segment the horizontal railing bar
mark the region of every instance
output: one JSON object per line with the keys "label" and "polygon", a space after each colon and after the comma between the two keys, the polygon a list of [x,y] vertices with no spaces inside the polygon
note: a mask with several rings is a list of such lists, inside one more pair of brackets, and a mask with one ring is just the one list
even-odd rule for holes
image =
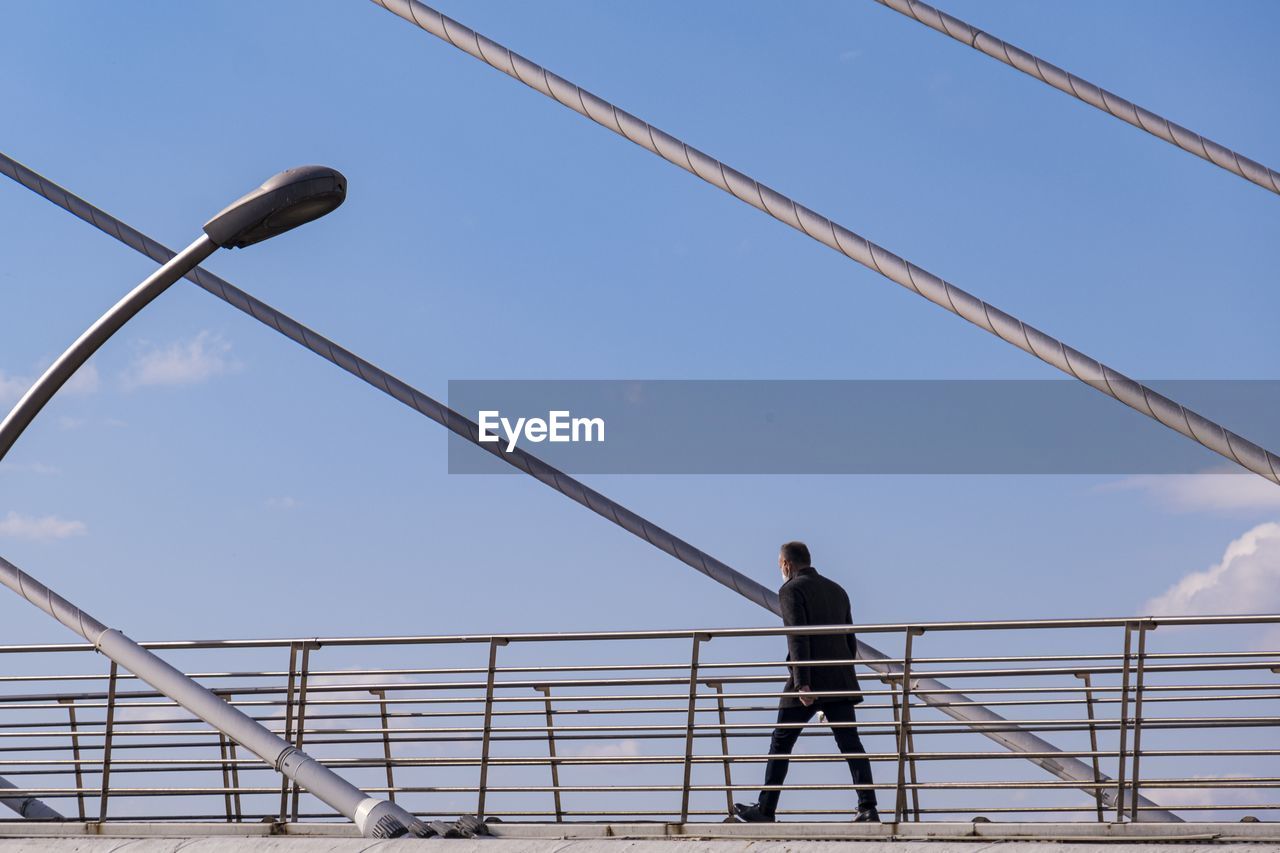
{"label": "horizontal railing bar", "polygon": [[[106,694],[94,693],[64,694],[66,693],[0,696],[0,703],[9,703],[10,710],[55,709],[70,701],[81,709],[106,707],[93,701],[106,698]],[[495,689],[533,689],[543,687],[647,686],[689,683],[686,679],[614,680],[579,680],[496,683]],[[480,682],[446,683],[407,684],[315,685],[308,692],[323,693],[367,693],[373,690],[455,690],[481,688]],[[922,688],[912,694],[985,693],[989,694],[1030,692],[1076,694],[1084,692],[1084,688],[1069,684],[1030,687],[998,686],[934,689]],[[677,694],[556,694],[554,701],[687,699],[687,695]],[[1207,684],[1192,685],[1151,685],[1145,689],[1155,692],[1170,691],[1276,689],[1274,684]],[[117,693],[119,708],[176,707],[171,701],[131,702],[126,700],[158,699],[160,694],[147,691]],[[483,702],[483,695],[453,697],[387,697],[387,703],[425,704]],[[784,679],[774,676],[748,676],[699,680],[704,686],[719,685],[778,683]],[[214,692],[236,696],[285,694],[283,689],[246,687],[224,688]],[[333,705],[377,705],[380,700],[353,696],[339,699],[315,699]],[[730,698],[777,698],[788,694],[780,692],[757,692],[736,691],[725,693]],[[846,695],[881,696],[893,694],[892,690],[863,689],[859,691],[829,692],[823,696]],[[495,696],[506,703],[536,703],[544,701],[542,696]],[[283,706],[286,702],[243,699],[230,703],[242,706]],[[1063,669],[1052,672],[1006,672],[1001,675],[1067,675],[1085,671]],[[1232,669],[1271,669],[1280,667],[1280,661],[1272,663],[1232,665]],[[1121,687],[1098,685],[1090,689],[1095,693],[1121,693]],[[991,676],[990,672],[952,672],[948,677]],[[1159,667],[1149,667],[1148,671],[1161,672]]]}
{"label": "horizontal railing bar", "polygon": [[[157,772],[173,772],[204,769],[235,765],[245,768],[271,769],[257,758],[162,759],[112,758],[112,771]],[[10,775],[36,774],[53,776],[70,774],[72,767],[90,768],[101,767],[104,762],[93,759],[28,759],[0,762],[4,768],[64,767],[68,770],[51,769],[47,771],[20,769],[10,771]],[[683,763],[684,755],[665,755],[615,756],[558,756],[555,763],[585,765],[670,764]],[[1280,749],[1174,749],[1143,751],[1144,756],[1215,757],[1271,757],[1280,755]],[[1003,760],[1018,757],[1004,752],[936,752],[914,751],[903,754],[908,758],[922,761]],[[437,756],[393,758],[389,763],[396,768],[435,766],[476,766],[482,761],[479,757]],[[738,755],[693,755],[692,763],[718,765],[727,760],[731,763],[757,763],[766,761],[771,757],[764,753]],[[325,760],[329,765],[351,767],[384,767],[388,762],[384,756],[330,757]],[[489,761],[494,764],[525,766],[546,766],[548,756],[526,756],[491,757]],[[825,753],[793,755],[791,760],[804,763],[838,762],[861,754]],[[1064,754],[1080,758],[1113,756],[1114,750],[1068,750],[1058,753],[1031,753],[1032,757],[1051,757],[1055,754]],[[882,753],[868,752],[865,756],[874,761],[896,760],[897,752]]]}
{"label": "horizontal railing bar", "polygon": [[[913,657],[913,664],[920,663],[1007,662],[1039,662],[1074,660],[1087,661],[1123,660],[1123,655],[1114,653],[1095,653],[1097,654],[1024,655],[935,657]],[[1251,650],[1242,651],[1210,652],[1148,652],[1145,656],[1148,660],[1226,658],[1251,658],[1258,657],[1275,658],[1280,657],[1280,650],[1267,651]]]}
{"label": "horizontal railing bar", "polygon": [[[113,755],[110,772],[161,773],[211,769],[226,765],[256,765],[269,769],[263,762],[250,759],[189,761],[171,765],[157,764],[141,760],[118,761]],[[557,756],[557,765],[600,766],[684,764],[684,755],[664,755],[659,756]],[[480,757],[430,757],[397,759],[390,762],[394,768],[435,767],[477,767],[485,760]],[[384,767],[386,763],[383,757],[353,758],[327,757],[323,759],[328,766],[350,768]],[[514,757],[491,757],[486,760],[489,765],[541,767],[548,764],[546,756]],[[801,763],[823,763],[843,761],[860,754],[845,754],[795,755],[792,760]],[[54,777],[73,774],[73,769],[63,770],[42,770],[22,769],[11,772],[12,776],[35,775]],[[760,763],[768,760],[769,755],[737,755],[732,760],[737,763]],[[897,752],[887,753],[864,753],[870,761],[896,762]],[[723,756],[693,756],[692,763],[718,765],[724,761]],[[80,761],[81,768],[102,767],[102,761]],[[165,761],[157,758],[153,762]]]}
{"label": "horizontal railing bar", "polygon": [[[1280,698],[1280,693],[1255,695],[1148,696],[1145,701],[1156,703],[1178,703],[1234,701],[1238,702],[1273,701]],[[560,709],[555,712],[564,715],[594,714],[674,715],[687,713],[687,709],[672,708],[620,708]],[[1034,699],[988,700],[980,704],[994,706],[1053,707],[1074,707],[1086,704],[1085,699]],[[389,710],[388,718],[402,720],[421,718],[452,718],[483,717],[483,711],[398,712]],[[202,725],[201,721],[191,716],[138,720],[116,720],[117,726],[160,725]],[[330,714],[314,713],[308,716],[314,720],[379,720],[380,714],[347,712]],[[725,705],[725,712],[750,713],[774,713],[777,707],[761,705]],[[92,730],[104,727],[102,720],[80,720],[78,737],[100,737],[102,733]],[[59,725],[61,721],[44,720],[0,724],[0,730]],[[543,716],[542,709],[518,710],[498,710],[493,711],[493,716],[510,717]],[[913,707],[951,707],[979,704],[970,702],[938,702],[927,706],[913,704]],[[266,723],[285,719],[283,714],[254,715],[254,719]],[[867,703],[862,710],[885,709],[891,706],[883,703]],[[1097,699],[1094,704],[1119,704],[1119,700]],[[1249,685],[1251,689],[1275,689],[1275,685]],[[716,706],[699,705],[698,711],[714,710]],[[777,698],[783,694],[758,694],[763,698]],[[734,698],[747,697],[755,694],[725,694]],[[65,706],[54,705],[49,708],[63,710]],[[49,734],[66,734],[52,729]]]}
{"label": "horizontal railing bar", "polygon": [[[1002,694],[1079,694],[1086,695],[1090,692],[1096,694],[1123,693],[1122,686],[1099,685],[1088,688],[1064,684],[1064,685],[1024,687],[1002,686],[984,687],[968,686],[964,688],[922,689],[912,694],[944,695],[958,693],[967,695],[972,694],[997,695]],[[1176,692],[1206,690],[1274,690],[1278,685],[1265,683],[1245,683],[1239,684],[1167,685],[1144,685],[1144,695],[1148,692]],[[726,697],[733,698],[751,694],[726,693]],[[1110,702],[1116,700],[1101,698],[1095,702]],[[1185,701],[1195,701],[1197,697],[1191,697]]]}
{"label": "horizontal railing bar", "polygon": [[[562,715],[591,714],[687,714],[687,708],[642,708],[616,708],[562,709],[555,712]],[[389,710],[387,716],[392,719],[484,717],[484,710],[468,711],[459,710],[443,711],[401,711]],[[356,713],[352,712],[327,714],[310,712],[307,719],[376,720],[382,718],[379,713]],[[180,717],[139,720],[121,720],[117,717],[114,725],[169,724],[200,723],[195,717]],[[544,709],[516,710],[494,709],[492,717],[513,717],[544,716]],[[0,730],[7,728],[28,728],[46,725],[61,725],[63,720],[0,724]],[[735,706],[725,709],[743,712],[776,712],[776,706]],[[266,723],[286,720],[285,714],[250,715],[259,722]],[[80,720],[78,724],[80,729],[105,727],[104,720]],[[125,710],[146,707],[174,707],[173,703],[149,703],[145,705],[130,704],[121,707]],[[866,703],[861,709],[889,708],[890,704]],[[253,702],[230,702],[235,707],[259,705]],[[64,705],[53,704],[46,709],[66,710]],[[101,733],[82,732],[81,736],[89,735],[101,737]],[[699,705],[699,711],[710,710]],[[379,701],[375,699],[371,702],[375,707]],[[77,704],[77,710],[86,707]]]}
{"label": "horizontal railing bar", "polygon": [[[607,734],[565,734],[562,739],[587,742],[614,741],[622,739],[674,740],[680,737],[676,732],[648,733],[632,730],[620,732],[615,731]],[[478,742],[478,736],[443,735],[436,737],[401,737],[393,739],[393,743],[410,744]],[[209,749],[211,744],[176,744],[165,742],[161,743],[134,743],[121,748],[133,750],[162,749],[168,750],[190,748]],[[311,740],[315,745],[340,746],[381,743],[381,738],[315,738]],[[1233,753],[1202,750],[1143,751],[1145,755],[1229,755]],[[494,742],[538,742],[546,739],[535,735],[494,735]],[[727,732],[726,736],[736,738],[754,738],[767,733],[770,727],[762,727],[753,731]],[[26,754],[35,754],[64,751],[54,746],[34,746],[17,751]],[[1275,750],[1249,750],[1236,753],[1242,755],[1275,755]],[[697,739],[712,739],[718,736],[709,731],[694,732]],[[1064,751],[1065,755],[1090,755],[1087,751]],[[878,733],[892,734],[892,727],[878,727]],[[1063,731],[1083,731],[1085,727],[1078,726],[1073,728],[1057,729]],[[803,732],[803,737],[818,737],[820,732]],[[1103,751],[1102,755],[1114,755],[1114,751]],[[1000,754],[993,753],[987,757],[996,757]],[[949,733],[964,733],[959,729]],[[1133,753],[1129,750],[1125,751],[1126,756]]]}
{"label": "horizontal railing bar", "polygon": [[[106,699],[106,693],[68,693],[0,695],[0,703],[32,702],[25,709],[60,707],[61,703],[74,702],[77,708],[98,708],[106,705],[93,702]],[[315,685],[308,689],[320,693],[366,693],[372,690],[454,690],[484,687],[478,682]],[[657,684],[687,684],[688,678],[646,680],[579,680],[523,682],[498,682],[494,688],[513,689],[549,687],[643,686]],[[914,693],[937,695],[949,693],[1005,693],[1032,692],[1077,694],[1085,692],[1085,688],[1072,684],[1027,687],[999,686],[933,689],[922,688]],[[1237,684],[1153,685],[1143,688],[1154,692],[1169,691],[1275,689],[1275,684]],[[785,679],[777,676],[731,676],[723,678],[698,679],[702,685],[719,685],[778,683]],[[222,688],[214,692],[226,695],[285,695],[285,688],[245,686],[241,688]],[[1050,672],[998,671],[994,677],[1051,675],[1100,674],[1094,671],[1065,668]],[[483,701],[483,697],[424,697],[413,698],[398,697],[393,700],[402,703],[419,703]],[[160,699],[161,694],[151,691],[117,692],[118,699]],[[162,701],[146,703],[121,701],[119,707],[175,707],[174,702]],[[331,701],[335,704],[354,705],[378,704],[379,700],[360,697]],[[1231,669],[1270,669],[1280,665],[1277,661],[1258,664],[1233,665]],[[1096,685],[1090,689],[1095,693],[1121,693],[1122,686]],[[555,695],[554,700],[594,699],[606,698],[588,695]],[[542,702],[541,697],[502,697],[509,702]],[[867,696],[890,695],[892,690],[865,689],[859,692]],[[238,699],[231,704],[239,705],[285,704]],[[992,675],[991,671],[977,672],[946,672],[950,676]],[[661,698],[688,698],[684,695],[662,694]],[[637,694],[621,694],[618,698],[635,699]],[[732,692],[725,695],[736,697],[750,694]],[[760,693],[759,696],[780,696],[782,693]],[[1149,667],[1148,671],[1162,672],[1159,667]]]}
{"label": "horizontal railing bar", "polygon": [[[1073,676],[1077,673],[1087,673],[1091,675],[1119,675],[1123,673],[1123,666],[1103,667],[1047,667],[1027,669],[937,670],[919,670],[919,678],[1022,677],[1032,677],[1066,675]],[[1253,670],[1267,670],[1280,666],[1280,658],[1256,662],[1229,662],[1214,664],[1165,664],[1149,665],[1145,667],[1147,673],[1198,672],[1231,672]],[[916,672],[913,665],[913,678]]]}
{"label": "horizontal railing bar", "polygon": [[[1153,727],[1176,730],[1182,728],[1202,728],[1208,726],[1269,727],[1277,724],[1276,718],[1189,718],[1169,722],[1161,720],[1150,722]],[[1088,729],[1088,721],[1021,720],[1017,721],[1001,721],[983,725],[984,730],[1001,730],[1003,726],[1012,725],[1047,731],[1080,731]],[[623,734],[630,736],[644,732],[684,732],[686,726],[636,726],[555,728],[555,732],[609,732],[616,736]],[[823,723],[826,728],[849,727],[861,730],[872,729],[888,732],[895,730],[896,724],[889,722],[864,721],[855,723]],[[949,721],[913,721],[913,727],[937,727],[937,733],[962,733],[970,731],[967,725],[948,730],[942,727],[956,724]],[[752,732],[766,732],[778,727],[776,723],[761,723],[755,724],[724,724],[731,737],[734,729]],[[512,727],[495,729],[494,736],[514,732],[544,734],[547,727]],[[454,736],[468,732],[479,733],[479,729],[443,727],[423,731]],[[722,727],[714,722],[694,725],[695,732],[718,732]],[[1118,728],[1118,721],[1107,725],[1096,723],[1099,730]],[[783,728],[801,728],[803,724],[783,724]],[[402,738],[403,742],[424,742],[424,739]],[[331,743],[357,742],[352,740],[336,740]],[[330,734],[329,730],[318,730],[315,734]],[[366,742],[373,742],[380,739],[369,738]],[[406,730],[393,729],[398,733]],[[513,740],[526,738],[508,738]]]}
{"label": "horizontal railing bar", "polygon": [[[984,814],[1083,812],[1095,812],[1096,806],[1026,806],[1004,807],[974,807],[934,808],[920,808],[918,814]],[[1280,803],[1269,805],[1211,805],[1207,804],[1179,805],[1177,811],[1240,810],[1263,810],[1280,808]],[[1163,810],[1164,807],[1138,805],[1139,811],[1150,810]],[[1168,841],[1168,837],[1153,837],[1149,841]],[[1130,843],[1139,843],[1137,839],[1126,837],[1124,841]],[[1046,841],[1042,838],[1030,839],[1036,841]],[[1179,841],[1191,840],[1180,836]],[[1101,839],[1089,839],[1096,842]],[[1066,838],[1056,839],[1066,841]]]}
{"label": "horizontal railing bar", "polygon": [[[391,682],[308,686],[308,693],[366,693],[373,691],[405,692],[415,690],[429,691],[468,690],[478,692],[487,689],[487,682],[459,682],[413,683]],[[689,682],[687,678],[538,680],[496,683],[494,689],[515,690],[531,690],[543,687],[577,688],[633,686],[685,685]],[[0,703],[47,701],[52,699],[83,700],[106,699],[106,693],[82,693],[78,694],[28,694],[0,696]],[[223,695],[254,696],[287,694],[282,688],[245,686],[240,688],[221,688],[213,692]],[[785,680],[776,676],[732,676],[706,680],[699,683],[745,684],[778,683]],[[434,703],[484,701],[473,696],[396,698],[388,696],[387,701]],[[117,692],[117,698],[122,700],[158,698],[160,694],[146,691]],[[360,696],[347,699],[316,700],[338,704],[367,705],[371,700]],[[502,700],[509,702],[541,702],[541,697],[506,697]],[[607,698],[591,695],[558,695],[558,700]],[[860,695],[890,695],[892,690],[858,690]],[[642,698],[637,694],[622,694],[621,699]],[[173,704],[161,702],[161,706]]]}
{"label": "horizontal railing bar", "polygon": [[[328,728],[307,729],[313,743],[342,744],[373,742],[379,738],[333,737],[337,735],[380,735],[385,732],[393,735],[392,742],[426,742],[410,735],[436,734],[454,737],[482,734],[482,727],[445,727],[356,728],[352,729]],[[1280,717],[1198,717],[1176,718],[1146,717],[1143,723],[1146,728],[1169,730],[1212,727],[1254,728],[1280,726]],[[688,726],[677,724],[620,724],[616,725],[576,726],[557,725],[552,730],[559,736],[569,737],[590,733],[598,734],[598,738],[634,736],[646,733],[683,733]],[[981,725],[984,731],[1014,725],[1037,731],[1079,731],[1094,725],[1099,732],[1118,728],[1119,720],[1005,720]],[[706,723],[695,723],[693,729],[700,737],[721,732],[765,732],[777,729],[813,727],[813,723]],[[140,731],[115,731],[114,737],[217,737],[217,731],[187,731],[144,730]],[[864,720],[850,723],[823,722],[823,728],[853,728],[865,733],[888,733],[896,730],[896,723]],[[912,727],[937,733],[960,733],[970,730],[970,725],[960,726],[949,720],[917,720]],[[537,735],[545,737],[548,726],[532,726],[495,727],[493,737],[515,740],[514,735]],[[84,737],[86,733],[75,734],[64,731],[7,733],[12,738]],[[182,743],[158,742],[157,748],[208,747],[207,741]],[[46,749],[57,750],[62,746],[31,745],[0,750],[24,752]],[[124,744],[121,749],[141,748],[138,744]],[[81,749],[98,748],[86,743]]]}
{"label": "horizontal railing bar", "polygon": [[[1249,615],[1154,617],[1123,617],[1071,619],[1005,620],[784,627],[593,632],[516,633],[485,635],[429,635],[370,637],[320,637],[195,641],[156,641],[140,643],[145,649],[160,650],[251,648],[286,648],[295,643],[308,643],[323,647],[336,646],[488,644],[494,640],[519,643],[661,639],[691,639],[696,635],[713,638],[785,636],[845,633],[901,633],[905,631],[978,631],[1123,627],[1136,621],[1151,627],[1280,624],[1280,613]],[[0,653],[94,651],[92,644],[37,644],[33,645],[0,645]]]}
{"label": "horizontal railing bar", "polygon": [[[1123,659],[1119,654],[1063,654],[1059,655],[984,655],[913,658],[913,664],[992,662],[1105,661]],[[577,664],[526,666],[500,666],[495,668],[496,673],[679,670],[687,671],[687,662],[643,664]],[[486,673],[488,668],[482,666],[468,667],[424,668],[388,668],[349,670],[312,670],[309,677],[365,677],[395,675],[433,675]],[[1280,651],[1252,651],[1227,652],[1167,652],[1146,654],[1148,660],[1160,660],[1250,657],[1280,658]],[[107,673],[88,674],[30,675],[0,675],[0,682],[59,681],[107,681]],[[199,679],[247,678],[288,678],[287,670],[263,671],[243,670],[187,673],[188,677]],[[773,668],[785,666],[786,660],[740,662],[708,662],[700,665],[700,669]],[[831,664],[866,664],[864,659],[832,659]],[[121,673],[117,680],[138,680],[131,673]],[[880,663],[902,663],[901,659],[883,658]]]}
{"label": "horizontal railing bar", "polygon": [[[1017,780],[960,782],[905,782],[909,788],[922,791],[975,790],[1071,790],[1073,780],[1031,781]],[[656,785],[623,784],[619,785],[563,785],[489,786],[490,793],[546,793],[557,792],[597,793],[682,791],[682,785]],[[279,793],[277,786],[241,787],[202,786],[198,787],[130,787],[113,788],[111,796],[197,796],[233,793],[248,795]],[[1210,780],[1200,779],[1143,781],[1143,786],[1164,789],[1266,789],[1280,787],[1280,778],[1262,780],[1263,785],[1254,780]],[[715,792],[746,790],[817,791],[847,791],[856,789],[851,783],[804,783],[787,785],[725,784],[696,784],[689,787],[690,791]],[[15,796],[56,797],[98,793],[96,788],[44,787],[12,790]],[[396,786],[396,793],[475,793],[475,786]],[[895,783],[886,782],[858,786],[882,790],[895,788]],[[1084,787],[1104,788],[1115,784],[1110,780],[1095,783],[1085,782]],[[369,792],[384,792],[386,788],[368,787]]]}
{"label": "horizontal railing bar", "polygon": [[[1023,699],[993,699],[978,703],[968,701],[917,703],[913,707],[955,707],[979,704],[1066,706],[1082,706],[1087,701],[1071,688],[1018,688],[994,687],[957,690],[919,690],[920,694],[943,696],[950,694],[996,696],[1059,695],[1063,698]],[[1154,694],[1191,694],[1148,697],[1150,702],[1189,703],[1205,701],[1250,701],[1273,700],[1280,694],[1255,692],[1278,689],[1275,684],[1238,684],[1234,685],[1154,685],[1143,689]],[[483,717],[483,710],[452,709],[433,711],[423,708],[414,710],[412,706],[451,705],[477,705],[483,703],[483,697],[463,697],[399,698],[387,697],[388,717],[398,719],[421,717]],[[552,695],[553,705],[572,705],[586,702],[677,701],[677,694],[619,694],[599,695]],[[320,719],[378,719],[380,714],[353,709],[379,706],[379,699],[366,700],[324,699],[316,698],[308,703],[328,708],[354,708],[348,711],[320,714]],[[536,697],[495,697],[495,701],[511,707],[493,710],[496,716],[535,716],[543,714],[542,708],[522,709],[518,707],[547,701]],[[576,709],[560,706],[556,713],[572,714],[593,713],[686,713],[688,708],[669,707]],[[796,694],[770,691],[724,692],[723,698],[733,700],[750,699],[775,700]],[[166,708],[180,712],[171,702],[119,703],[117,707],[125,713]],[[8,710],[39,711],[64,711],[68,704],[51,702],[10,706]],[[196,717],[176,717],[117,720],[121,726],[164,720],[175,724],[198,723]],[[286,702],[247,700],[228,703],[236,707],[249,708],[285,707]],[[886,693],[866,691],[833,692],[814,694],[824,698],[851,695],[878,697]],[[744,711],[776,711],[776,705],[754,705],[727,705],[726,710]],[[864,703],[862,710],[889,709],[891,703],[873,701]],[[39,725],[38,720],[0,724],[0,729]],[[1118,698],[1095,695],[1094,704],[1121,704]],[[77,710],[102,710],[106,704],[74,704]],[[259,720],[284,720],[285,714],[258,714]],[[711,695],[699,694],[699,710],[710,704]],[[83,726],[102,726],[101,719],[85,719]],[[1213,690],[1230,690],[1239,692],[1226,694],[1195,693]],[[1119,693],[1106,688],[1094,688],[1099,693]]]}
{"label": "horizontal railing bar", "polygon": [[[991,814],[1063,812],[1070,813],[1095,812],[1095,806],[1029,806],[1018,807],[988,807],[920,808],[919,814]],[[678,810],[576,810],[562,812],[565,817],[657,817],[678,815]],[[107,822],[159,822],[170,823],[197,820],[210,820],[209,816],[168,814],[164,815],[134,815],[117,818],[109,818]],[[1233,804],[1229,805],[1190,805],[1179,809],[1194,811],[1214,811],[1267,810],[1280,808],[1280,804]],[[550,824],[554,819],[553,811],[487,810],[488,815],[501,818],[544,817]],[[779,809],[776,813],[781,816],[812,815],[839,815],[848,820],[853,810]],[[299,819],[337,822],[333,813],[304,813],[298,815]],[[243,822],[252,823],[279,817],[269,813],[247,813],[243,814]],[[1150,836],[1141,838],[1126,835],[1126,843],[1168,841],[1168,836]],[[692,808],[688,811],[691,816],[724,816],[724,810],[696,810]],[[434,816],[426,814],[426,819],[451,819],[449,812]],[[1071,841],[1079,839],[1063,836],[1046,840],[1059,841]],[[1139,806],[1139,810],[1162,810],[1156,806]],[[370,788],[371,792],[386,793],[383,789]],[[14,823],[18,821],[0,819],[0,823]],[[1179,840],[1190,840],[1194,837],[1179,837]]]}

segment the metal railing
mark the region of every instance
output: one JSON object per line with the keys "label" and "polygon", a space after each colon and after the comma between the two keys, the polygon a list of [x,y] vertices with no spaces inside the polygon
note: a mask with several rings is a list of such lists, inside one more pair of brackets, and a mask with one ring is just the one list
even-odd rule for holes
{"label": "metal railing", "polygon": [[[785,674],[783,627],[758,629],[174,642],[145,643],[242,710],[362,787],[425,817],[478,813],[519,821],[719,820],[731,813],[733,801],[755,801]],[[859,671],[863,690],[856,725],[872,761],[883,817],[903,821],[972,819],[1130,821],[1144,817],[1140,794],[1188,820],[1280,819],[1280,650],[1279,615],[870,625],[851,628],[897,651],[891,676]],[[0,774],[21,787],[14,794],[38,797],[79,820],[305,821],[336,818],[304,791],[84,645],[0,646]],[[819,718],[802,733],[778,813],[783,819],[848,820],[856,806],[843,756],[831,751],[830,723]],[[1059,781],[937,711],[947,702],[980,702],[1009,716],[1002,724],[1051,734],[1066,753],[1092,765],[1092,785]],[[955,686],[926,690],[921,684],[936,677]],[[849,631],[838,626],[796,630],[811,634]],[[1120,808],[1103,807],[1109,790]]]}

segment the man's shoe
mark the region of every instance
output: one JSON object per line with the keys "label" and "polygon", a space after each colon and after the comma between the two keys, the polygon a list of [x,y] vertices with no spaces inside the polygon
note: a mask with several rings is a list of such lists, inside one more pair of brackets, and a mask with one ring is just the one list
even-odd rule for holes
{"label": "man's shoe", "polygon": [[735,815],[740,821],[750,823],[756,823],[760,822],[771,823],[776,821],[774,815],[765,812],[758,803],[747,804],[735,803],[734,808]]}
{"label": "man's shoe", "polygon": [[852,822],[857,823],[880,823],[881,819],[876,807],[872,807],[865,809],[860,809]]}

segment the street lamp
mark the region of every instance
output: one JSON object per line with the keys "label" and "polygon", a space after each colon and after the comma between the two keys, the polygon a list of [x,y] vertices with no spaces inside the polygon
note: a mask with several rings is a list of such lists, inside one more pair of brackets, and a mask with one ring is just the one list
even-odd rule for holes
{"label": "street lamp", "polygon": [[[430,829],[400,806],[371,797],[115,629],[109,628],[0,556],[0,582],[94,645],[98,651],[247,749],[332,808],[354,821],[364,836],[381,838],[429,834]],[[346,180],[338,171],[317,165],[282,171],[205,223],[202,235],[125,296],[83,333],[44,373],[24,395],[0,425],[0,460],[53,395],[113,334],[168,287],[186,275],[220,247],[244,247],[271,238],[320,217],[337,208],[345,198]]]}
{"label": "street lamp", "polygon": [[46,403],[103,344],[129,320],[174,283],[183,277],[219,248],[242,248],[285,232],[325,215],[338,207],[345,199],[346,179],[336,170],[320,166],[304,166],[279,173],[223,210],[206,223],[199,238],[176,255],[119,301],[82,334],[45,372],[17,403],[0,425],[0,461]]}

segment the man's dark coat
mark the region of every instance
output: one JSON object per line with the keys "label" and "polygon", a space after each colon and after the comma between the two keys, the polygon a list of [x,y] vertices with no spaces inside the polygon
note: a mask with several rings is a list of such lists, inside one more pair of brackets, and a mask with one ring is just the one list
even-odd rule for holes
{"label": "man's dark coat", "polygon": [[[859,684],[852,664],[814,665],[806,662],[826,660],[853,660],[856,656],[856,638],[851,631],[831,634],[788,636],[788,657],[790,675],[785,688],[785,692],[794,692],[802,685],[815,692],[834,691],[859,691]],[[838,583],[821,575],[812,567],[795,570],[779,591],[779,596],[784,626],[852,625],[849,596]],[[819,698],[819,701],[849,701],[855,704],[862,702],[864,697],[856,693],[847,697]],[[783,699],[783,705],[800,705],[799,698],[792,697]]]}

